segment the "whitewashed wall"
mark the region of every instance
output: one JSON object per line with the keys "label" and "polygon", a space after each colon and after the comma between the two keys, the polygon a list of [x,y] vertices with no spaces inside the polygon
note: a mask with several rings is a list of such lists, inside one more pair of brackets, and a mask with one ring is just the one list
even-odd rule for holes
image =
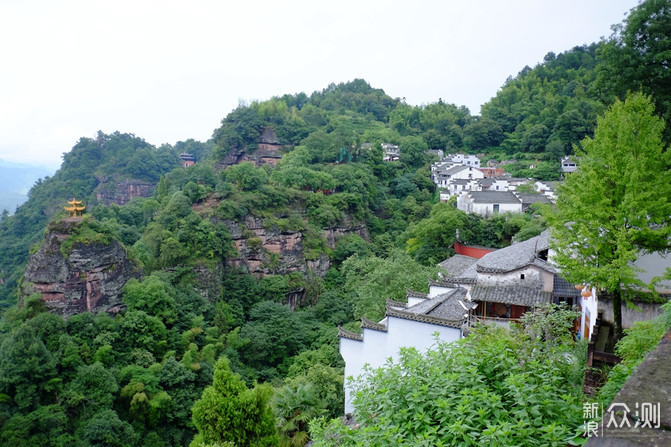
{"label": "whitewashed wall", "polygon": [[[477,280],[479,284],[488,285],[501,285],[522,286],[526,285],[530,286],[538,284],[543,284],[545,291],[546,278],[540,268],[532,265],[527,266],[505,274],[499,273],[478,273],[478,277]],[[524,274],[524,279],[520,279],[522,274]],[[549,283],[550,287],[552,284],[550,281]]]}
{"label": "whitewashed wall", "polygon": [[449,342],[458,340],[461,336],[461,330],[454,328],[419,322],[393,317],[387,317],[387,333],[370,329],[363,329],[363,341],[352,340],[340,337],[340,353],[345,362],[345,413],[351,413],[353,409],[348,378],[358,376],[362,373],[364,364],[368,364],[372,367],[380,367],[390,358],[398,360],[401,347],[413,347],[421,351],[425,351],[435,343],[434,333],[438,331],[438,339]]}
{"label": "whitewashed wall", "polygon": [[[470,203],[471,212],[479,214],[483,216],[492,216],[494,213],[493,208],[493,204]],[[498,213],[500,214],[508,212],[515,213],[522,213],[522,207],[521,203],[504,203],[499,205],[499,209]]]}

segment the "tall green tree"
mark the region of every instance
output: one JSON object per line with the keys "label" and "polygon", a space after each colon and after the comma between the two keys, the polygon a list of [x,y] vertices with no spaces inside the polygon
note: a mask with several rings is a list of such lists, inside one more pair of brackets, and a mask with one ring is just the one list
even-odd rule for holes
{"label": "tall green tree", "polygon": [[665,151],[661,139],[665,123],[653,114],[654,110],[650,98],[640,94],[629,95],[625,102],[617,101],[598,122],[594,137],[583,140],[585,152],[578,171],[567,179],[559,194],[556,211],[549,216],[556,253],[555,259],[569,281],[594,285],[612,297],[616,335],[621,338],[621,299],[628,297],[638,287],[653,287],[640,281],[632,264],[642,251],[668,249],[671,229],[671,152]]}
{"label": "tall green tree", "polygon": [[213,384],[205,389],[201,398],[193,405],[193,422],[199,432],[191,443],[192,447],[231,443],[235,445],[255,447],[278,445],[278,438],[275,427],[275,420],[269,403],[273,390],[267,385],[257,385],[252,390],[248,389],[241,377],[231,371],[228,358],[222,357],[215,366]]}
{"label": "tall green tree", "polygon": [[324,404],[319,398],[317,392],[316,387],[309,383],[300,383],[294,388],[288,385],[285,386],[276,391],[271,402],[275,414],[277,418],[278,429],[282,436],[281,443],[282,447],[300,447],[305,445],[309,441],[308,426],[309,421],[325,412]]}

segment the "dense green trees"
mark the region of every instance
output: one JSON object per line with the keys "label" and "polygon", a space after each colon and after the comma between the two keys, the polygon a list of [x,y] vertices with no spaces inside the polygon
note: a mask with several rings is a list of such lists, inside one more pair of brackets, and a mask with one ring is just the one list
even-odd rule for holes
{"label": "dense green trees", "polygon": [[[609,101],[615,96],[623,100],[628,91],[641,91],[651,96],[655,106],[656,113],[668,123],[671,119],[671,74],[669,74],[669,52],[671,52],[671,37],[668,31],[671,27],[671,5],[663,0],[645,0],[635,7],[621,24],[614,27],[614,34],[605,43],[598,54],[601,63],[598,67],[598,86]],[[671,130],[667,127],[665,135],[668,144]]]}
{"label": "dense green trees", "polygon": [[[522,155],[526,152],[537,153],[545,153],[550,142],[560,141],[566,154],[573,153],[572,145],[577,144],[585,136],[591,133],[598,113],[603,109],[598,93],[592,90],[595,78],[597,43],[587,46],[577,47],[558,55],[549,52],[545,57],[544,63],[532,68],[527,67],[514,78],[510,78],[493,99],[482,107],[482,117],[495,121],[499,129],[496,139],[492,140],[507,155]],[[480,148],[486,147],[485,141],[480,141]],[[496,129],[490,122],[487,129]],[[484,134],[480,132],[473,135]]]}
{"label": "dense green trees", "polygon": [[[454,343],[439,343],[423,355],[412,348],[402,351],[400,360],[377,369],[369,369],[355,383],[354,401],[356,426],[347,428],[340,420],[318,421],[310,427],[316,446],[393,445],[433,446],[438,445],[565,446],[568,441],[581,435],[583,394],[582,385],[586,344],[575,344],[569,336],[545,341],[521,330],[512,333],[501,327],[483,326],[476,329],[472,336]],[[576,314],[571,313],[565,321],[570,323]]]}
{"label": "dense green trees", "polygon": [[225,358],[221,358],[215,366],[213,384],[205,389],[201,398],[193,406],[193,421],[198,433],[191,444],[192,447],[205,446],[216,443],[230,443],[252,447],[273,446],[278,445],[278,439],[275,428],[275,419],[269,404],[272,391],[268,385],[259,385],[250,390],[241,378],[230,370],[229,361]]}

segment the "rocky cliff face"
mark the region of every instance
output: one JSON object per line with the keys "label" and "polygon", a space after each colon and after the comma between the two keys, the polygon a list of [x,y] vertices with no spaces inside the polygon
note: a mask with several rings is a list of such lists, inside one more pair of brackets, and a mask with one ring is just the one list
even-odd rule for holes
{"label": "rocky cliff face", "polygon": [[257,146],[252,150],[247,147],[232,148],[224,158],[215,164],[215,169],[218,171],[224,169],[228,166],[238,164],[244,161],[249,161],[254,162],[257,166],[261,166],[265,164],[276,165],[281,159],[283,146],[279,141],[275,132],[272,128],[266,127],[259,138]]}
{"label": "rocky cliff face", "polygon": [[139,277],[140,273],[128,259],[122,246],[116,241],[112,241],[108,244],[102,243],[74,243],[66,257],[61,251],[61,246],[78,228],[81,223],[80,218],[69,218],[52,222],[49,226],[45,241],[38,251],[30,257],[26,267],[22,289],[24,296],[37,292],[42,294],[42,299],[48,309],[66,318],[75,314],[88,311],[96,313],[104,311],[114,313],[122,308],[121,295],[122,288],[131,277]]}
{"label": "rocky cliff face", "polygon": [[[247,216],[242,223],[230,219],[224,221],[230,233],[238,253],[238,257],[228,260],[229,265],[241,268],[251,274],[258,276],[263,276],[273,274],[286,274],[294,272],[306,273],[310,271],[323,277],[330,266],[330,261],[326,254],[306,259],[304,247],[304,235],[301,231],[279,230],[275,228],[268,228],[264,219]],[[364,223],[348,223],[342,226],[323,229],[322,234],[330,248],[334,250],[336,241],[342,237],[353,234],[359,234],[363,239],[369,240],[369,233]]]}
{"label": "rocky cliff face", "polygon": [[149,197],[156,185],[141,180],[115,177],[97,176],[99,183],[95,190],[97,200],[99,204],[109,205],[115,203],[120,206],[124,205],[136,197]]}

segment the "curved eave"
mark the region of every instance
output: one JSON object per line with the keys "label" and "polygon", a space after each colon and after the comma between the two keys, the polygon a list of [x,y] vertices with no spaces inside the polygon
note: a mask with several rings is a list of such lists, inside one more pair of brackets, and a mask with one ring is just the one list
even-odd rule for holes
{"label": "curved eave", "polygon": [[436,325],[460,329],[464,320],[449,320],[427,315],[401,311],[387,306],[386,313],[388,317],[394,317],[402,319],[421,322]]}
{"label": "curved eave", "polygon": [[405,308],[407,307],[407,303],[400,302],[387,298],[386,301],[386,306],[389,307],[389,306],[396,307]]}
{"label": "curved eave", "polygon": [[458,286],[453,282],[448,282],[435,280],[429,279],[429,286],[444,287],[451,288],[455,288]]}
{"label": "curved eave", "polygon": [[338,327],[338,337],[352,340],[357,341],[363,341],[363,337],[362,334],[357,333],[346,330],[339,326]]}
{"label": "curved eave", "polygon": [[428,294],[411,290],[412,289],[406,289],[406,296],[409,297],[424,299],[426,299],[428,298]]}
{"label": "curved eave", "polygon": [[383,332],[387,332],[387,328],[385,324],[381,323],[377,323],[362,316],[361,321],[361,326],[362,328],[374,330]]}

